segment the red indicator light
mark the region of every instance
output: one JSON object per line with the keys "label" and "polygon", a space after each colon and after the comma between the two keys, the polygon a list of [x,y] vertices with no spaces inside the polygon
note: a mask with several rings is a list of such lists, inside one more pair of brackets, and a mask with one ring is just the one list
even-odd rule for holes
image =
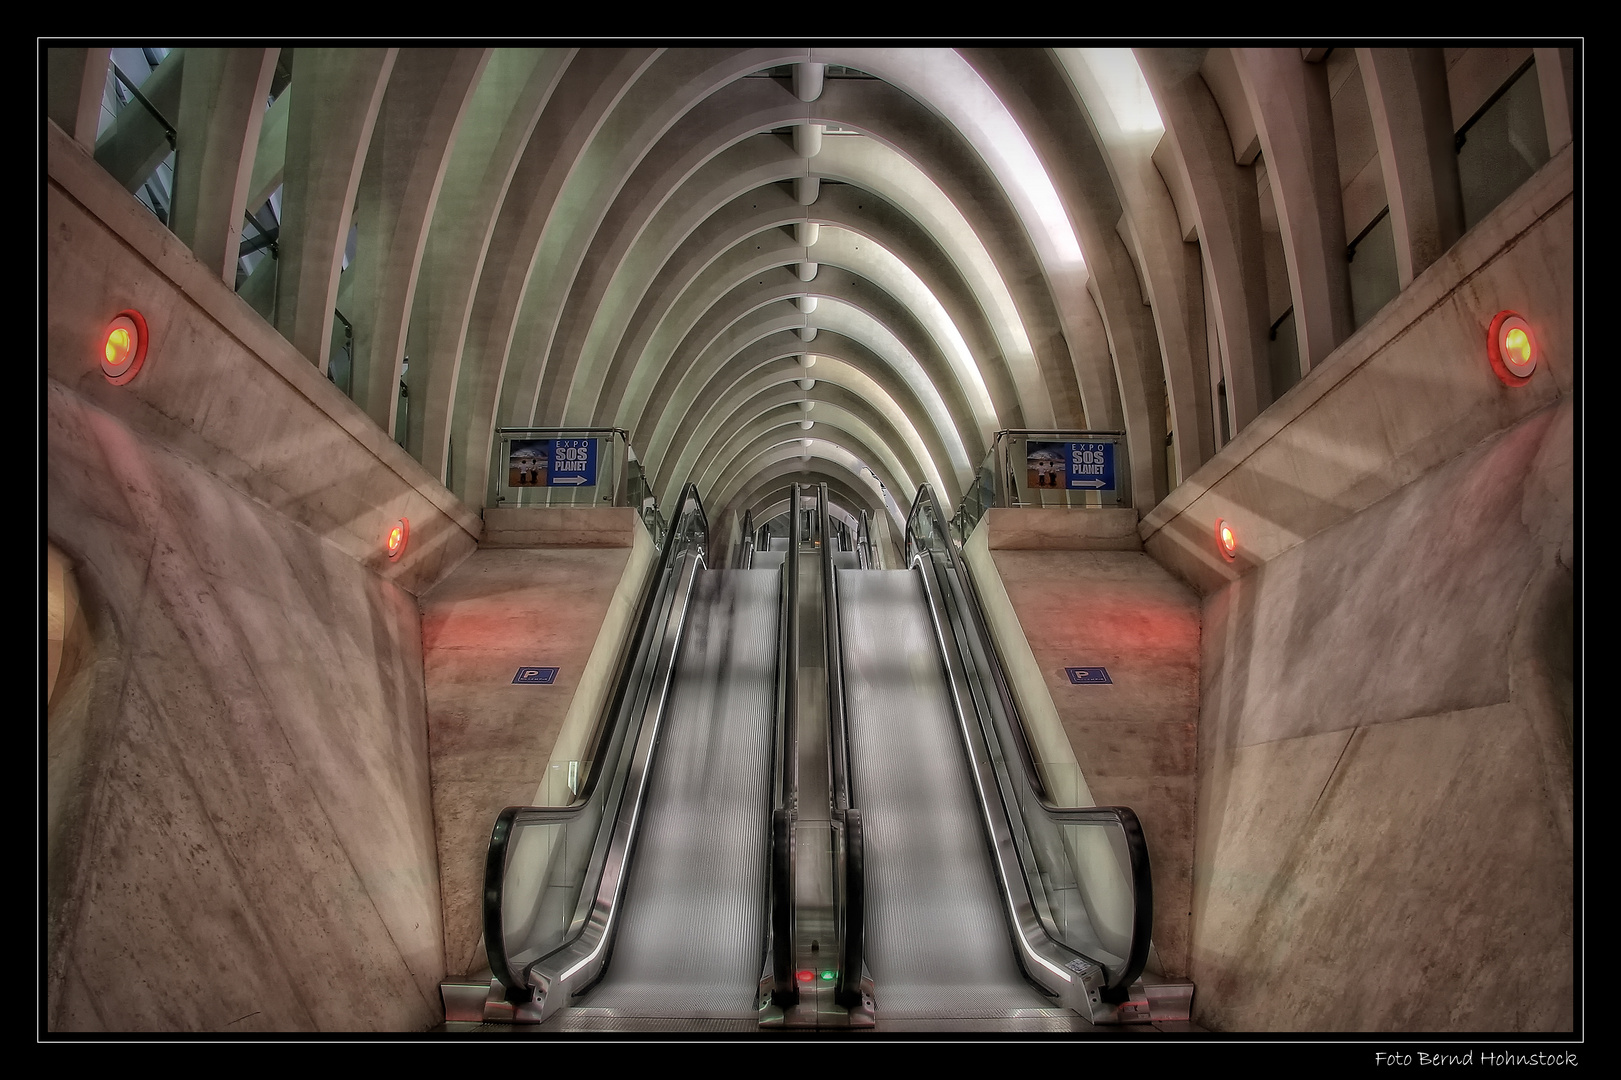
{"label": "red indicator light", "polygon": [[407,519],[400,518],[388,532],[385,542],[386,551],[390,561],[397,561],[402,555],[407,543],[409,534],[409,524]]}
{"label": "red indicator light", "polygon": [[128,355],[134,345],[132,333],[125,326],[116,326],[108,335],[105,350],[106,363],[110,366],[120,365]]}
{"label": "red indicator light", "polygon": [[1511,311],[1501,311],[1493,319],[1488,334],[1488,355],[1495,373],[1504,384],[1510,386],[1523,386],[1528,382],[1538,363],[1535,339],[1530,327],[1521,316]]}
{"label": "red indicator light", "polygon": [[1226,560],[1230,562],[1235,561],[1237,544],[1236,535],[1232,527],[1223,520],[1218,519],[1216,523],[1216,536],[1218,544],[1218,549]]}
{"label": "red indicator light", "polygon": [[1515,327],[1504,336],[1505,352],[1505,358],[1508,362],[1523,365],[1529,362],[1531,355],[1530,339],[1523,329]]}
{"label": "red indicator light", "polygon": [[114,318],[105,331],[100,361],[103,372],[107,379],[115,385],[123,385],[133,379],[144,362],[147,345],[146,325],[143,317],[136,311],[126,310]]}
{"label": "red indicator light", "polygon": [[804,982],[811,982],[815,977],[815,973],[810,970],[801,970],[797,972],[797,980]]}

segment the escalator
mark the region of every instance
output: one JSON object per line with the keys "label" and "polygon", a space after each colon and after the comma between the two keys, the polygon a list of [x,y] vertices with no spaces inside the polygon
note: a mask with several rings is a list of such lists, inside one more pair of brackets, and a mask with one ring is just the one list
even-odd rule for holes
{"label": "escalator", "polygon": [[644,602],[640,625],[603,732],[597,763],[576,805],[553,808],[507,808],[497,821],[487,859],[484,937],[494,978],[483,1018],[537,1024],[540,1030],[749,1030],[757,1028],[759,981],[770,943],[772,793],[780,755],[781,573],[767,569],[712,569],[706,566],[707,526],[696,492],[689,488]]}
{"label": "escalator", "polygon": [[874,985],[879,1030],[1081,1031],[1100,1024],[1186,1018],[1188,987],[1170,990],[1156,1015],[1141,979],[1149,954],[1153,902],[1148,856],[1140,825],[1128,807],[1055,807],[1034,757],[967,569],[949,539],[944,515],[924,485],[907,520],[907,570],[838,569],[828,602],[841,640],[841,685],[829,693],[842,700],[851,776],[850,799],[861,807],[864,836],[864,958]]}
{"label": "escalator", "polygon": [[744,522],[747,541],[731,570],[706,566],[707,526],[695,489],[684,492],[578,801],[567,807],[506,809],[495,824],[486,864],[485,939],[493,975],[481,1018],[538,1025],[540,1030],[745,1030],[767,1027],[834,1029],[1076,1031],[1095,1024],[1155,1020],[1140,978],[1148,955],[1153,898],[1142,832],[1129,808],[1059,808],[1049,800],[966,570],[955,553],[933,495],[925,486],[907,519],[907,570],[875,570],[865,531],[832,525],[824,484],[813,500],[795,484],[787,538]]}
{"label": "escalator", "polygon": [[853,789],[861,804],[866,832],[866,957],[876,984],[880,1025],[890,1029],[898,1019],[966,1020],[1045,1014],[1053,1004],[1024,978],[1011,944],[948,688],[943,678],[922,581],[918,570],[840,570],[838,582]]}

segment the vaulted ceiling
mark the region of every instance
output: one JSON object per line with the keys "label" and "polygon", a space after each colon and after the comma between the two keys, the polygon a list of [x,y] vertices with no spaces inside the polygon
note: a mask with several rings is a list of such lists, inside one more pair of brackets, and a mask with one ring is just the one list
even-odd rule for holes
{"label": "vaulted ceiling", "polygon": [[[1000,428],[1123,430],[1137,505],[1145,512],[1352,330],[1341,194],[1321,49],[661,48],[652,47],[176,49],[147,77],[146,97],[178,118],[171,228],[323,372],[343,336],[349,396],[432,473],[473,506],[490,501],[497,429],[521,426],[611,426],[626,429],[663,502],[696,481],[714,519],[779,506],[791,481],[826,481],[844,510],[896,514],[927,481],[949,506],[961,496]],[[97,158],[131,185],[140,142],[133,113],[98,141]],[[1268,352],[1280,290],[1295,313],[1300,364],[1280,378]],[[249,249],[273,216],[274,257]],[[1268,232],[1288,249],[1271,267],[1261,247]]]}

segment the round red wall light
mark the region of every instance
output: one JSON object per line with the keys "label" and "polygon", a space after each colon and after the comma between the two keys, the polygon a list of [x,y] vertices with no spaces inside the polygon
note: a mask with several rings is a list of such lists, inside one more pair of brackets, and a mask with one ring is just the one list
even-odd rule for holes
{"label": "round red wall light", "polygon": [[385,538],[385,547],[389,561],[396,561],[404,554],[409,538],[409,519],[401,518],[390,528]]}
{"label": "round red wall light", "polygon": [[1488,338],[1488,353],[1494,371],[1506,386],[1524,386],[1535,370],[1539,359],[1536,341],[1530,327],[1518,313],[1504,310],[1498,313],[1491,321]]}
{"label": "round red wall light", "polygon": [[100,360],[102,372],[113,385],[123,385],[132,380],[141,368],[147,353],[147,327],[143,316],[135,310],[122,311],[109,323],[104,332]]}
{"label": "round red wall light", "polygon": [[1235,561],[1236,557],[1237,544],[1236,535],[1231,525],[1226,523],[1224,519],[1218,519],[1215,525],[1215,533],[1218,549],[1226,561],[1231,562]]}

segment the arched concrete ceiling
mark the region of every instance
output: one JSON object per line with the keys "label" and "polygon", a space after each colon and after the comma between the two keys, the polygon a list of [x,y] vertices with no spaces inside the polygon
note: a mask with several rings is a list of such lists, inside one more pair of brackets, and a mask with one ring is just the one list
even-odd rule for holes
{"label": "arched concrete ceiling", "polygon": [[[717,506],[738,506],[795,469],[836,480],[849,509],[888,513],[878,481],[904,506],[926,482],[950,505],[962,495],[1000,428],[1125,430],[1138,506],[1144,512],[1215,451],[1214,409],[1228,407],[1234,433],[1268,403],[1265,353],[1253,348],[1265,299],[1249,269],[1253,210],[1218,159],[1230,136],[1193,87],[1203,50],[721,47],[702,48],[297,49],[290,81],[239,161],[219,161],[256,199],[285,176],[281,258],[261,262],[242,290],[323,371],[331,338],[322,296],[355,315],[352,393],[364,411],[464,500],[486,502],[496,432],[503,426],[555,425],[624,427],[663,500],[694,480]],[[194,245],[213,265],[235,206],[195,211]],[[1241,73],[1253,81],[1284,65],[1234,51]],[[816,402],[809,432],[797,425],[802,400]],[[352,226],[357,256],[336,268]],[[1213,404],[1216,375],[1225,378],[1226,405]]]}

